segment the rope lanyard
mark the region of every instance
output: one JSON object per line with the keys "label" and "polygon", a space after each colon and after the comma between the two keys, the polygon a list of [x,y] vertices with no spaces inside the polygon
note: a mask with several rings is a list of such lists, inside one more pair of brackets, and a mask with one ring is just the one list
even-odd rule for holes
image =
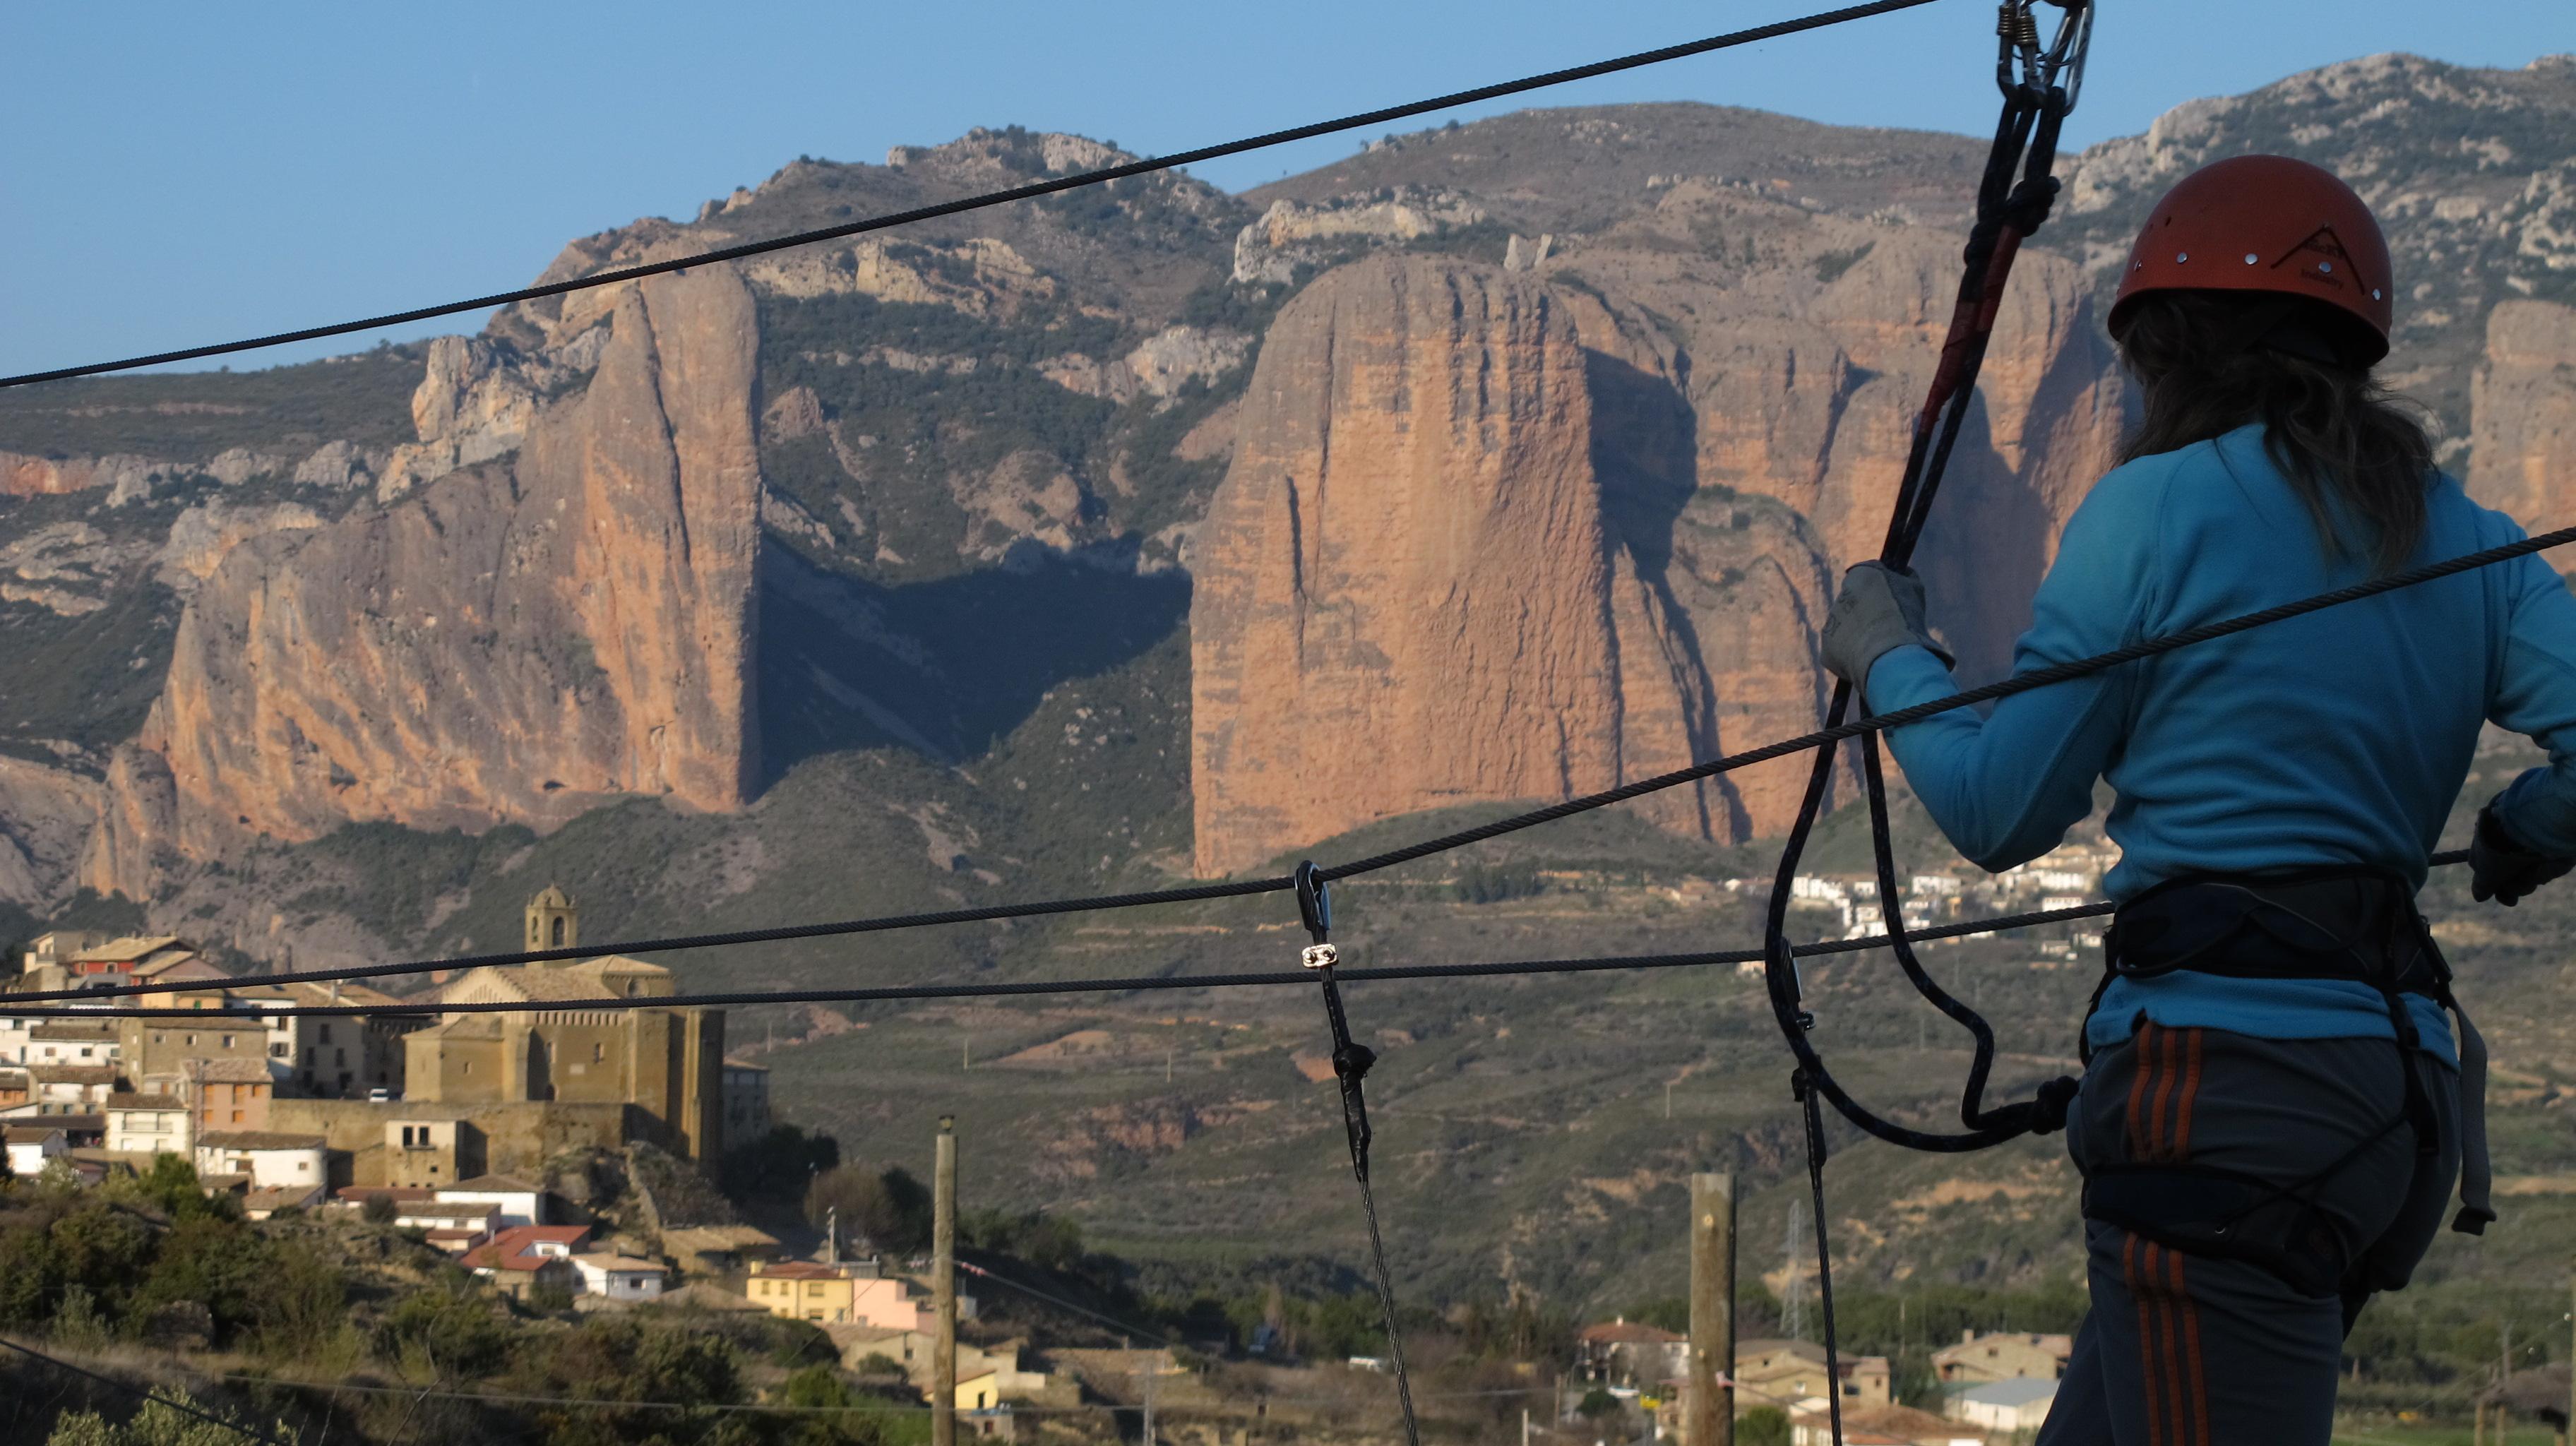
{"label": "rope lanyard", "polygon": [[1408,1446],[1419,1446],[1418,1426],[1388,1264],[1370,1178],[1370,1150],[1373,1134],[1368,1120],[1363,1080],[1377,1058],[1374,1051],[1352,1039],[1336,975],[1338,948],[1330,942],[1331,910],[1329,887],[1313,861],[1302,861],[1293,873],[1300,914],[1312,941],[1301,954],[1301,963],[1317,977],[1333,1043],[1331,1060],[1339,1088],[1350,1155],[1368,1230],[1377,1289],[1393,1372],[1397,1384]]}
{"label": "rope lanyard", "polygon": [[[1899,569],[1910,563],[1968,413],[2019,245],[2043,225],[2060,184],[2052,174],[2062,125],[2080,90],[2091,19],[2090,0],[2047,0],[2066,12],[2052,41],[2043,48],[2033,0],[2006,0],[1999,10],[1997,80],[2004,101],[1979,188],[1951,322],[1915,428],[1879,560]],[[1809,1037],[1814,1017],[1805,1007],[1786,919],[1797,871],[1831,782],[1835,748],[1818,749],[1797,818],[1783,846],[1765,919],[1765,980],[1779,1025],[1796,1060],[1790,1088],[1803,1113],[1809,1182],[1814,1203],[1829,1422],[1834,1446],[1842,1444],[1842,1382],[1832,1293],[1823,1176],[1827,1147],[1820,1102],[1826,1101],[1870,1134],[1912,1148],[1942,1153],[1979,1149],[2061,1124],[2075,1081],[2055,1080],[2032,1100],[1989,1110],[1983,1102],[1995,1048],[1992,1028],[1975,1010],[1942,988],[1922,966],[1905,931],[1877,735],[1863,736],[1859,747],[1883,926],[1897,964],[1918,993],[1970,1033],[1976,1045],[1959,1104],[1963,1134],[1932,1134],[1900,1126],[1863,1107],[1835,1081]],[[1855,701],[1855,689],[1845,680],[1832,693],[1825,726],[1840,726]]]}

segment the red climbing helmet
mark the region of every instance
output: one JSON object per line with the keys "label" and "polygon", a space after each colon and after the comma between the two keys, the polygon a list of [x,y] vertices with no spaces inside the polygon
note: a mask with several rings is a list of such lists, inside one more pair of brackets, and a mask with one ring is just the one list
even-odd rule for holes
{"label": "red climbing helmet", "polygon": [[2121,336],[2133,298],[2159,290],[2236,291],[2284,294],[2324,303],[2341,353],[2361,366],[2373,365],[2388,353],[2395,285],[2385,237],[2365,202],[2336,176],[2315,165],[2282,156],[2253,155],[2212,162],[2181,180],[2156,204],[2132,249],[2107,323],[2114,338]]}

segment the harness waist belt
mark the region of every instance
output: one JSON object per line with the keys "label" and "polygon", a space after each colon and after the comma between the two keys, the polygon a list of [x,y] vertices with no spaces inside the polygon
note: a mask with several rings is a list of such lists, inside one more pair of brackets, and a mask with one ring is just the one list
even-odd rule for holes
{"label": "harness waist belt", "polygon": [[2426,995],[2448,1009],[2459,1030],[2461,1206],[2452,1229],[2478,1235],[2494,1217],[2484,1109],[2487,1052],[2482,1037],[2452,994],[2452,974],[2403,880],[2376,869],[2336,867],[2260,874],[2190,876],[2168,881],[2122,904],[2105,936],[2105,989],[2113,978],[2145,979],[2184,970],[2232,978],[2345,980],[2366,984],[2384,996],[2403,1062],[2407,1114],[2422,1152],[2436,1149],[2439,1126],[2412,1063],[2420,1038],[2405,995]]}

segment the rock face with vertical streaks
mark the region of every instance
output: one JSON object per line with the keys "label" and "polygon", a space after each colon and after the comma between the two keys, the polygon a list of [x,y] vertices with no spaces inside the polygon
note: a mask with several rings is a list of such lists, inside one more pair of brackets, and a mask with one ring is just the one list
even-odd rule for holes
{"label": "rock face with vertical streaks", "polygon": [[2535,533],[2567,525],[2565,493],[2576,474],[2576,309],[2540,300],[2499,303],[2490,317],[2485,356],[2472,381],[2473,436],[2466,487],[2477,501],[2505,512]]}
{"label": "rock face with vertical streaks", "polygon": [[[1193,772],[1197,868],[1222,873],[1379,816],[1466,802],[1565,795],[1608,787],[1684,762],[1697,740],[1706,682],[1668,607],[1605,518],[1585,354],[1564,298],[1519,276],[1439,258],[1379,257],[1339,269],[1303,293],[1273,324],[1250,386],[1232,466],[1198,535],[1193,606]],[[1699,794],[1686,788],[1657,796],[1653,813],[1666,826],[1703,834],[1710,826]]]}
{"label": "rock face with vertical streaks", "polygon": [[654,794],[709,811],[739,807],[757,778],[753,646],[762,482],[753,441],[755,329],[750,294],[728,268],[705,268],[624,288],[588,391],[537,414],[517,457],[455,472],[387,509],[363,511],[319,529],[271,533],[233,549],[198,588],[181,623],[166,689],[140,737],[110,768],[107,818],[93,845],[83,881],[145,897],[163,850],[205,858],[248,831],[295,841],[356,821],[385,820],[426,828],[559,824],[614,794]]}

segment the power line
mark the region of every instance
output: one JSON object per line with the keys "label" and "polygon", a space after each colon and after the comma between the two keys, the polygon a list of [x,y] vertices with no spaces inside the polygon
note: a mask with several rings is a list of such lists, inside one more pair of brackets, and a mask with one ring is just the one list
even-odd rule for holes
{"label": "power line", "polygon": [[343,322],[239,340],[0,378],[2,388],[205,358],[367,331],[522,302],[898,227],[1112,181],[1185,167],[1265,148],[1358,129],[1767,40],[1929,4],[1933,0],[1876,0],[1661,48],[1257,135],[1242,139],[1045,180],[896,213],[567,280]]}
{"label": "power line", "polygon": [[1036,1299],[1076,1313],[1121,1332],[1139,1337],[1168,1349],[1174,1344],[1161,1335],[1116,1319],[959,1259],[956,1264],[959,1269]]}
{"label": "power line", "polygon": [[211,1413],[178,1396],[164,1394],[81,1367],[0,1336],[0,1346],[62,1371],[86,1378],[147,1402],[157,1402],[268,1446],[288,1446],[274,1435]]}
{"label": "power line", "polygon": [[[200,1009],[131,1006],[82,1008],[54,1005],[31,1009],[10,1008],[0,995],[0,1017],[85,1019],[134,1018],[207,1021],[245,1018],[383,1016],[560,1011],[564,1012],[814,1003],[857,1003],[1066,994],[1131,993],[1240,987],[1312,986],[1312,972],[1293,970],[1079,979],[956,982],[808,990],[767,990],[543,1001],[402,1001],[391,1005],[271,1006],[239,1004]],[[1760,948],[1651,955],[1336,968],[1346,983],[1610,972],[1750,963],[1766,957]],[[2061,909],[2029,911],[1906,931],[1916,941],[1958,938],[2107,916],[2119,905],[2101,901]],[[1890,936],[1883,933],[1795,946],[1799,958],[1863,952],[1887,945]],[[2431,855],[2427,863],[2438,868],[2466,862],[2465,849]]]}

